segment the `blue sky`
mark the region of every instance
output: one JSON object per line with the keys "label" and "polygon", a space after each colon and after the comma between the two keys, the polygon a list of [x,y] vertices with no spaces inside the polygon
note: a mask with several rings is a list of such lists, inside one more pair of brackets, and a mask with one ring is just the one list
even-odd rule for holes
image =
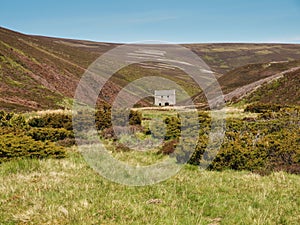
{"label": "blue sky", "polygon": [[209,0],[205,1],[189,0],[180,1],[172,0],[154,0],[150,1],[124,0],[112,0],[108,1],[96,0],[75,1],[67,0],[34,0],[20,1],[1,1],[0,16],[0,26],[30,34],[110,42],[133,42],[147,40],[157,40],[176,43],[229,42],[277,42],[300,43],[300,0]]}

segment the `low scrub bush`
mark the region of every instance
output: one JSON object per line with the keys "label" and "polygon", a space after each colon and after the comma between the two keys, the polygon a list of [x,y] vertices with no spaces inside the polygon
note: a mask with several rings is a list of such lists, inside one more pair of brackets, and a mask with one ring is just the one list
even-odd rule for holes
{"label": "low scrub bush", "polygon": [[72,124],[72,119],[71,115],[64,114],[60,113],[54,113],[52,114],[46,114],[42,116],[38,117],[35,117],[29,120],[28,123],[31,127],[38,127],[59,128],[63,128],[67,130],[71,130],[73,129]]}
{"label": "low scrub bush", "polygon": [[24,116],[12,113],[7,113],[3,111],[0,111],[0,127],[12,127],[22,129],[24,129],[28,127],[28,125],[24,117]]}
{"label": "low scrub bush", "polygon": [[166,155],[170,154],[174,152],[176,147],[178,143],[178,139],[174,139],[170,141],[165,141],[160,150],[158,153],[164,154]]}
{"label": "low scrub bush", "polygon": [[258,113],[262,113],[271,111],[273,112],[277,112],[283,107],[280,105],[274,104],[258,103],[253,103],[255,104],[248,105],[245,109],[244,111],[247,112]]}
{"label": "low scrub bush", "polygon": [[46,157],[61,158],[66,156],[65,148],[58,146],[57,147],[54,143],[48,142],[36,141],[30,137],[25,135],[20,136],[16,136],[12,134],[1,135],[0,142],[0,163],[6,161],[10,160],[14,158],[24,158],[22,157],[31,158],[48,158]]}
{"label": "low scrub bush", "polygon": [[[21,158],[25,157],[34,158],[42,158],[51,157],[58,158],[65,157],[66,153],[64,148],[60,146],[55,145],[53,142],[66,139],[67,138],[73,138],[72,132],[67,130],[63,128],[31,128],[28,124],[23,116],[18,114],[10,113],[6,113],[0,110],[0,162],[7,161],[16,158]],[[32,124],[38,125],[36,122],[45,120],[31,120]],[[48,115],[44,118],[50,118]],[[45,122],[43,126],[47,125]]]}
{"label": "low scrub bush", "polygon": [[185,139],[183,143],[179,135],[180,125],[178,117],[170,117],[165,120],[167,127],[167,137],[164,144],[161,148],[160,153],[173,155],[179,163],[185,162],[189,157],[189,163],[196,165],[209,165],[208,169],[217,170],[222,170],[226,169],[255,171],[263,174],[267,174],[272,171],[283,170],[287,172],[300,174],[300,145],[299,130],[300,126],[299,115],[299,109],[296,107],[274,107],[265,107],[265,109],[272,109],[276,111],[268,111],[264,112],[254,120],[246,120],[235,118],[229,118],[226,122],[226,131],[224,140],[218,152],[214,152],[214,149],[210,150],[207,146],[209,138],[209,118],[205,118],[201,123],[198,141],[196,146],[192,145],[196,140]]}
{"label": "low scrub bush", "polygon": [[[299,132],[299,123],[297,123],[293,117],[281,110],[266,121],[264,116],[254,122],[249,122],[238,120],[227,121],[227,132],[223,143],[218,154],[209,168],[216,170],[230,169],[239,170],[245,170],[258,171],[263,174],[267,174],[272,171],[284,170],[285,172],[299,173],[300,169],[300,140],[298,136]],[[200,154],[196,158],[202,155]]]}
{"label": "low scrub bush", "polygon": [[33,128],[28,132],[28,136],[32,137],[34,140],[39,141],[46,141],[46,140],[50,141],[55,142],[63,140],[67,138],[69,139],[73,139],[74,137],[74,135],[72,131],[69,131],[63,128]]}
{"label": "low scrub bush", "polygon": [[103,130],[111,127],[112,125],[112,119],[114,123],[114,125],[122,127],[129,125],[127,123],[130,125],[141,125],[142,117],[141,113],[140,112],[127,109],[116,109],[112,112],[111,106],[107,105],[103,105],[102,107],[97,109],[95,116],[96,126],[98,130]]}

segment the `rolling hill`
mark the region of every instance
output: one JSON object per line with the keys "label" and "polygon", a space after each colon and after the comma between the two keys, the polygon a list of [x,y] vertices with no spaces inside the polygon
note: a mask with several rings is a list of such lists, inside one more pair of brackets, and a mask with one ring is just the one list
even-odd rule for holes
{"label": "rolling hill", "polygon": [[278,79],[276,79],[271,82],[266,83],[261,86],[255,91],[246,96],[244,100],[247,102],[253,102],[257,101],[265,103],[285,104],[290,105],[300,105],[300,93],[299,89],[300,85],[300,68],[293,71],[288,72]]}
{"label": "rolling hill", "polygon": [[[247,102],[260,101],[266,103],[266,102],[283,104],[300,105],[299,97],[300,93],[299,89],[300,67],[300,61],[296,60],[295,61],[275,62],[252,64],[247,65],[234,69],[218,79],[218,81],[222,89],[224,96],[225,102],[236,102],[245,98]],[[201,103],[206,102],[206,97],[202,91],[192,97],[192,100],[197,103]],[[207,92],[211,92],[215,90],[208,88]]]}
{"label": "rolling hill", "polygon": [[[0,27],[0,108],[9,111],[31,111],[45,109],[53,109],[69,107],[80,78],[91,63],[104,53],[120,44],[106,43],[26,35]],[[225,94],[247,85],[300,65],[299,61],[294,60],[300,60],[300,45],[284,44],[189,44],[183,46],[191,50],[198,55],[210,66],[217,76]],[[136,79],[146,76],[158,76],[170,79],[183,87],[193,98],[197,102],[201,103],[206,102],[198,86],[184,72],[177,68],[148,63],[132,64],[118,71],[106,85],[101,94],[102,100],[112,103],[118,92],[129,83]],[[259,99],[267,101],[266,93],[261,92]],[[140,102],[144,105],[152,104],[146,99]],[[295,82],[286,82],[283,86],[291,85],[295,86]],[[298,80],[296,71],[293,77]],[[297,86],[290,90],[297,90]]]}

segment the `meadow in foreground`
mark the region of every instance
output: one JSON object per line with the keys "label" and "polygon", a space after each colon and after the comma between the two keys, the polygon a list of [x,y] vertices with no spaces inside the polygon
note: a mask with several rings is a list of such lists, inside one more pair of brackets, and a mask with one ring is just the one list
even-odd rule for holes
{"label": "meadow in foreground", "polygon": [[[261,176],[254,173],[243,171],[238,172],[229,170],[221,172],[209,171],[201,171],[195,166],[187,165],[175,176],[168,180],[151,186],[137,187],[131,187],[113,183],[103,178],[87,165],[82,156],[73,148],[68,151],[68,157],[61,159],[22,159],[5,162],[0,165],[0,224],[299,224],[300,192],[299,186],[300,176],[288,174],[283,172],[273,173],[267,176]],[[131,157],[135,158],[135,152],[131,152]]]}

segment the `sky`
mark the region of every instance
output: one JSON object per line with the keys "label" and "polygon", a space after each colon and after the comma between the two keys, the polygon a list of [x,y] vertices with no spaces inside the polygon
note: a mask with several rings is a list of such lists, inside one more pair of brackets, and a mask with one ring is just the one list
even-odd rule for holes
{"label": "sky", "polygon": [[0,26],[24,33],[56,37],[111,42],[127,43],[153,40],[174,43],[195,43],[240,42],[300,43],[300,0],[188,0],[177,1],[173,0],[109,0],[87,0],[83,1],[69,0],[12,0],[1,2],[0,15]]}

